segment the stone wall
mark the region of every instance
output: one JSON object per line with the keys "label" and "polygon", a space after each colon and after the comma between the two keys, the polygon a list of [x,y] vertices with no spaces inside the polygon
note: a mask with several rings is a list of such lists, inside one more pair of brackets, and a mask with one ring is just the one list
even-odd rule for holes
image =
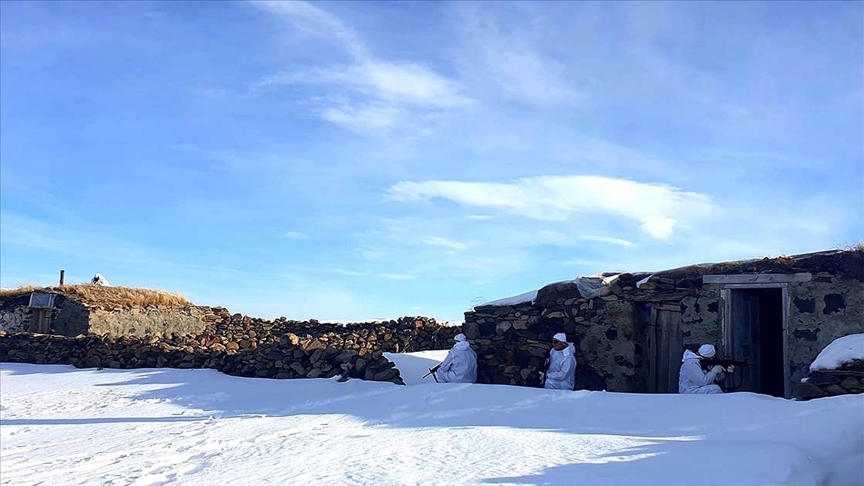
{"label": "stone wall", "polygon": [[793,397],[802,400],[807,400],[816,398],[849,394],[859,394],[864,393],[864,360],[856,360],[835,370],[822,370],[813,372],[792,387]]}
{"label": "stone wall", "polygon": [[573,282],[547,286],[540,290],[535,302],[506,306],[480,306],[465,314],[464,332],[478,354],[478,382],[535,386],[539,386],[539,370],[551,347],[551,337],[558,332],[565,332],[576,349],[577,367],[577,389],[629,391],[637,387],[637,367],[642,351],[638,345],[638,331],[634,325],[634,305],[620,299],[614,294],[592,299],[583,298]]}
{"label": "stone wall", "polygon": [[864,332],[864,282],[845,275],[823,271],[814,274],[812,281],[789,285],[790,308],[789,313],[789,326],[787,337],[790,352],[788,356],[792,383],[797,383],[808,374],[810,365],[824,347],[840,337],[853,333]]}
{"label": "stone wall", "polygon": [[[214,337],[224,345],[238,346],[238,349],[253,349],[260,344],[278,342],[284,334],[295,334],[305,345],[315,341],[342,349],[394,352],[407,352],[446,349],[453,345],[453,336],[462,330],[457,326],[444,326],[427,317],[403,317],[394,321],[342,325],[288,320],[283,317],[273,321],[230,313],[226,308],[201,306],[128,308],[116,309],[78,303],[58,294],[55,298],[55,308],[52,312],[50,333],[68,336],[87,334],[135,335],[139,336],[199,334]],[[0,300],[0,330],[8,332],[33,332],[34,311],[28,308],[29,294]]]}
{"label": "stone wall", "polygon": [[187,369],[194,368],[209,368],[237,376],[283,379],[298,378],[329,378],[340,375],[363,379],[404,384],[398,371],[390,361],[383,357],[383,351],[347,350],[316,344],[302,346],[287,335],[276,342],[269,342],[252,349],[237,349],[196,335],[143,336],[139,337],[125,336],[120,337],[89,335],[73,337],[24,333],[8,333],[0,330],[0,362],[15,362],[41,364],[67,364],[82,368],[94,368],[99,367],[120,369],[165,367]]}
{"label": "stone wall", "polygon": [[282,318],[272,321],[231,313],[226,308],[201,308],[205,310],[203,319],[206,323],[205,334],[219,340],[224,345],[236,346],[240,349],[253,349],[261,344],[277,342],[285,335],[292,335],[292,339],[304,346],[333,346],[339,349],[359,351],[411,352],[452,348],[454,336],[462,330],[459,326],[442,326],[433,319],[422,317],[403,317],[397,320],[377,323],[337,324],[323,324],[316,321],[292,321]]}
{"label": "stone wall", "polygon": [[[150,306],[143,308],[110,309],[99,307],[89,307],[89,332],[97,334],[109,333],[116,336],[125,335],[160,335],[172,333],[183,334],[204,332],[205,324],[204,318],[208,309],[189,305],[181,308]],[[74,335],[80,334],[65,333],[61,332],[57,334]],[[57,318],[57,326],[63,319]]]}

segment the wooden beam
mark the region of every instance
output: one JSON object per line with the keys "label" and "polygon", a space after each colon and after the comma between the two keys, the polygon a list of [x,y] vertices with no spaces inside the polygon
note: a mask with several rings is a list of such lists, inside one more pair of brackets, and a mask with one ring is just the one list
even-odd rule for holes
{"label": "wooden beam", "polygon": [[756,284],[761,283],[780,283],[807,282],[812,280],[812,273],[795,273],[793,274],[748,274],[726,275],[703,275],[703,284],[747,284],[752,283]]}

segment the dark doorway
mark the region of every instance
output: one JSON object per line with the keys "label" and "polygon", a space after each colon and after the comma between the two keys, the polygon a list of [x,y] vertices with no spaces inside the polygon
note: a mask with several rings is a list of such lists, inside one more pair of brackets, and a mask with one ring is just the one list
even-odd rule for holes
{"label": "dark doorway", "polygon": [[762,289],[739,289],[731,290],[731,358],[747,362],[742,372],[740,391],[747,391],[781,397],[785,396],[785,379],[784,374],[785,364],[783,358],[784,350],[782,288],[766,288]]}

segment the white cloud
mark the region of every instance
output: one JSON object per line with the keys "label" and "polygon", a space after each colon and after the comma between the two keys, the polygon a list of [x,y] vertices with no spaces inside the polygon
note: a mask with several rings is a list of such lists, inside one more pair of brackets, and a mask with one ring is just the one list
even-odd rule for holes
{"label": "white cloud", "polygon": [[619,238],[602,236],[589,235],[580,237],[580,240],[604,243],[612,245],[616,245],[626,247],[630,247],[634,245],[634,243],[628,240]]}
{"label": "white cloud", "polygon": [[289,231],[284,234],[285,237],[291,239],[300,240],[304,240],[310,238],[307,234],[300,232],[293,231]]}
{"label": "white cloud", "polygon": [[538,40],[544,38],[523,29],[532,22],[519,18],[519,27],[505,26],[489,11],[470,6],[461,9],[459,31],[464,42],[461,48],[465,75],[486,86],[501,91],[508,97],[547,107],[575,102],[584,97],[584,93],[574,84],[572,76],[568,76],[565,63],[558,60],[541,49]]}
{"label": "white cloud", "polygon": [[315,36],[328,41],[334,41],[355,57],[369,57],[368,49],[360,37],[337,17],[332,15],[321,9],[303,1],[253,1],[249,4],[275,15],[291,23],[295,29],[306,34]]}
{"label": "white cloud", "polygon": [[465,250],[469,247],[461,242],[448,239],[441,237],[433,236],[425,239],[424,242],[430,245],[443,247],[455,250]]}
{"label": "white cloud", "polygon": [[415,279],[416,276],[405,274],[384,273],[379,276],[383,278],[390,280],[408,280]]}
{"label": "white cloud", "polygon": [[596,176],[544,176],[521,179],[511,183],[496,183],[445,181],[400,182],[390,187],[388,197],[397,201],[427,200],[435,198],[445,199],[467,206],[493,208],[533,219],[549,221],[565,221],[575,216],[586,215],[603,215],[635,220],[643,231],[656,238],[666,239],[671,236],[673,228],[680,223],[711,215],[718,209],[708,195],[684,191],[672,186]]}
{"label": "white cloud", "polygon": [[[293,1],[289,2],[255,2],[260,8],[289,22],[299,31],[313,34],[321,38],[335,40],[353,59],[353,63],[303,71],[279,74],[266,77],[253,85],[252,90],[285,85],[308,84],[316,85],[335,96],[316,97],[317,114],[322,118],[357,133],[371,133],[390,130],[399,127],[412,127],[426,120],[431,113],[468,104],[471,100],[462,94],[462,88],[455,82],[437,73],[429,67],[413,62],[394,62],[376,58],[369,50],[361,36],[335,16],[311,4]],[[424,132],[420,126],[417,131]]]}

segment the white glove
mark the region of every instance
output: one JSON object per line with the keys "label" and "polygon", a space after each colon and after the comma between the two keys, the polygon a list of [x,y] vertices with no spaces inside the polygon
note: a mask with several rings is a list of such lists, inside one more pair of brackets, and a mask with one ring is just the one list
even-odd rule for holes
{"label": "white glove", "polygon": [[713,367],[711,371],[716,375],[722,373],[724,370],[723,366],[717,365]]}
{"label": "white glove", "polygon": [[733,373],[735,368],[735,366],[734,365],[730,365],[727,369],[728,374],[729,373]]}

